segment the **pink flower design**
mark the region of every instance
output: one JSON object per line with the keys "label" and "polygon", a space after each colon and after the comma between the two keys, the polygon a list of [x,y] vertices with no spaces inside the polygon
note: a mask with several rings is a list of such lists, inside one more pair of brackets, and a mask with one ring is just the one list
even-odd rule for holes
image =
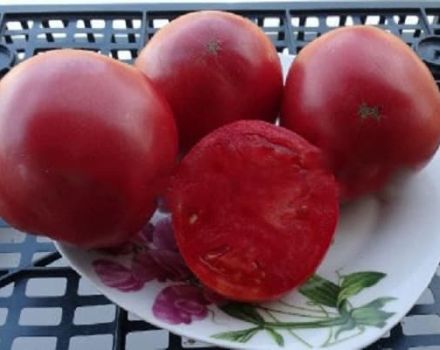
{"label": "pink flower design", "polygon": [[136,250],[137,247],[142,249],[148,246],[153,240],[153,234],[155,227],[150,223],[146,224],[131,240],[117,246],[104,248],[99,249],[99,251],[105,254],[111,255],[115,256],[126,255],[130,254]]}
{"label": "pink flower design", "polygon": [[135,247],[142,248],[148,247],[152,242],[153,240],[153,236],[155,229],[154,225],[150,223],[149,223],[143,227],[138,233],[131,241],[131,242]]}
{"label": "pink flower design", "polygon": [[204,298],[210,303],[208,304],[222,305],[226,304],[228,301],[226,298],[216,292],[208,288],[205,286],[200,287],[202,288]]}
{"label": "pink flower design", "polygon": [[221,305],[226,302],[224,298],[206,287],[199,285],[195,285],[195,278],[184,262],[178,250],[169,218],[165,218],[157,222],[155,226],[148,223],[130,243],[130,249],[129,253],[133,253],[130,268],[124,266],[119,263],[103,259],[96,260],[93,264],[95,270],[102,282],[106,285],[124,292],[136,291],[142,288],[146,282],[157,280],[162,283],[166,281],[181,282],[187,282],[187,284],[179,284],[166,287],[158,294],[153,305],[153,314],[159,319],[171,324],[189,324],[193,321],[202,320],[208,316],[208,305],[213,304]]}
{"label": "pink flower design", "polygon": [[158,210],[163,213],[168,213],[170,211],[166,202],[165,198],[161,197],[158,200]]}
{"label": "pink flower design", "polygon": [[133,274],[143,281],[146,282],[156,279],[161,282],[169,280],[174,281],[184,281],[189,279],[193,276],[187,267],[178,251],[173,232],[171,223],[169,219],[165,218],[157,222],[153,229],[143,236],[148,238],[143,240],[152,244],[151,249],[147,249],[141,250],[133,256],[132,266]]}
{"label": "pink flower design", "polygon": [[[167,218],[157,222],[156,227],[149,223],[141,230],[134,240],[130,241],[131,247],[128,253],[133,253],[133,255],[130,269],[119,264],[108,260],[99,260],[94,262],[94,267],[102,282],[107,285],[121,290],[130,291],[140,289],[145,283],[156,279],[162,282],[169,280],[172,281],[184,281],[189,279],[193,276],[185,264],[178,251],[173,232],[170,220]],[[127,251],[128,247],[125,246],[114,249],[113,255],[119,255]]]}
{"label": "pink flower design", "polygon": [[105,248],[100,248],[99,251],[105,254],[117,256],[120,255],[126,255],[131,253],[132,251],[132,246],[131,242],[127,242],[117,246]]}
{"label": "pink flower design", "polygon": [[153,280],[157,278],[160,282],[166,279],[159,270],[157,264],[152,258],[148,251],[146,252],[142,252],[138,254],[134,255],[131,264],[131,268],[132,272],[137,278],[145,283]]}
{"label": "pink flower design", "polygon": [[154,231],[152,235],[153,244],[157,249],[168,250],[178,252],[178,250],[171,222],[168,218],[164,218],[157,222]]}
{"label": "pink flower design", "polygon": [[93,266],[102,283],[108,286],[119,290],[125,292],[135,291],[139,290],[143,287],[144,283],[134,276],[131,270],[122,265],[118,263],[103,259],[98,259],[93,262]]}
{"label": "pink flower design", "polygon": [[185,264],[181,256],[176,252],[164,250],[149,250],[135,255],[132,264],[133,273],[141,279],[147,282],[153,279],[156,279],[161,282],[164,282],[168,280],[175,281],[184,281],[191,278],[192,274]]}
{"label": "pink flower design", "polygon": [[202,320],[207,317],[208,311],[207,305],[210,303],[205,298],[201,289],[196,286],[190,285],[174,285],[164,288],[158,295],[153,306],[153,313],[155,317],[170,324],[189,324],[195,320]]}

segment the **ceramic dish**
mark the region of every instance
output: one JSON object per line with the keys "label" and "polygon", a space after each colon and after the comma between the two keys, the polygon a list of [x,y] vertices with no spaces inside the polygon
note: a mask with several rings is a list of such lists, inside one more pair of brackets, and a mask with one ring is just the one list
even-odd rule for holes
{"label": "ceramic dish", "polygon": [[[253,305],[230,302],[202,287],[184,265],[175,245],[168,215],[158,211],[152,220],[136,238],[116,252],[86,251],[61,243],[57,244],[58,249],[80,275],[89,278],[104,295],[117,304],[148,322],[177,334],[223,347],[246,349],[318,349],[325,348],[350,350],[367,346],[378,339],[404,316],[428,285],[439,263],[440,257],[440,155],[438,152],[428,166],[419,173],[395,182],[382,195],[366,198],[343,206],[335,240],[315,275],[307,283],[275,302]],[[292,58],[282,57],[284,69],[289,66]]]}

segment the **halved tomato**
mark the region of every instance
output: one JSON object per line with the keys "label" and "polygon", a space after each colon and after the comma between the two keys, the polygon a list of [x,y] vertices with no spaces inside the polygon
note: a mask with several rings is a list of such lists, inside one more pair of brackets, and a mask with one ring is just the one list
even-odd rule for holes
{"label": "halved tomato", "polygon": [[259,301],[277,298],[307,279],[315,270],[325,255],[335,231],[338,215],[337,188],[333,177],[324,167],[319,150],[293,132],[261,121],[239,121],[218,129],[201,140],[183,159],[172,183],[168,197],[178,246],[188,266],[204,284],[228,298],[245,301]]}

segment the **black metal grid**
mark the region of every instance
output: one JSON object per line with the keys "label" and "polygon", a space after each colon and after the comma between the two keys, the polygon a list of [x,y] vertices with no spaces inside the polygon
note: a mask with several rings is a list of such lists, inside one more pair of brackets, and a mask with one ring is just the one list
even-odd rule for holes
{"label": "black metal grid", "polygon": [[[0,74],[4,73],[15,64],[42,51],[65,47],[87,49],[130,63],[136,58],[138,52],[157,30],[174,18],[189,11],[204,9],[220,9],[234,12],[253,20],[270,37],[279,52],[296,54],[309,42],[325,32],[340,26],[363,24],[377,25],[400,37],[424,58],[436,79],[440,79],[440,39],[440,2],[370,2],[310,2],[242,4],[238,3],[174,4],[144,4],[69,6],[0,6]],[[78,322],[78,310],[85,307],[111,307],[111,302],[94,290],[83,292],[81,285],[86,282],[63,263],[50,241],[14,231],[0,220],[0,349],[47,349],[66,350],[96,343],[98,339],[104,340],[102,348],[117,350],[134,349],[130,344],[130,337],[137,334],[158,333],[158,328],[133,318],[117,306],[107,319],[90,324]],[[440,275],[435,275],[429,288],[403,321],[382,339],[367,349],[416,349],[420,347],[435,346],[431,349],[440,349]],[[44,325],[33,324],[23,320],[27,310],[34,308],[54,311],[55,322],[51,323],[46,319]],[[192,342],[167,333],[165,343],[161,347],[176,350],[190,347]],[[32,293],[31,288],[35,281],[48,281],[61,287],[49,295]],[[142,348],[148,350],[158,346],[147,340]],[[2,261],[12,261],[11,266],[2,266]],[[203,350],[211,347],[197,347]]]}

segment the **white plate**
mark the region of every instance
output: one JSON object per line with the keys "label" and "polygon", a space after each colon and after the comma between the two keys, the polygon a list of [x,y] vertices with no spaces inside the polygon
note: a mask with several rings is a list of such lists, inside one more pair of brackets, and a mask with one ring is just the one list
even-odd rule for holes
{"label": "white plate", "polygon": [[[125,254],[117,256],[101,252],[83,250],[61,243],[56,244],[58,249],[77,272],[88,278],[112,301],[150,323],[178,334],[224,347],[246,349],[275,349],[283,346],[289,349],[353,349],[365,347],[378,339],[405,315],[428,285],[439,263],[440,252],[440,154],[438,152],[430,164],[419,173],[389,186],[386,196],[365,198],[343,208],[335,241],[317,272],[317,276],[299,290],[295,290],[277,302],[255,305],[229,303],[199,286],[183,265],[173,243],[166,215],[158,212],[152,220],[156,228],[149,227],[141,233],[135,243],[127,245]],[[283,57],[283,66],[287,68],[292,58]]]}

